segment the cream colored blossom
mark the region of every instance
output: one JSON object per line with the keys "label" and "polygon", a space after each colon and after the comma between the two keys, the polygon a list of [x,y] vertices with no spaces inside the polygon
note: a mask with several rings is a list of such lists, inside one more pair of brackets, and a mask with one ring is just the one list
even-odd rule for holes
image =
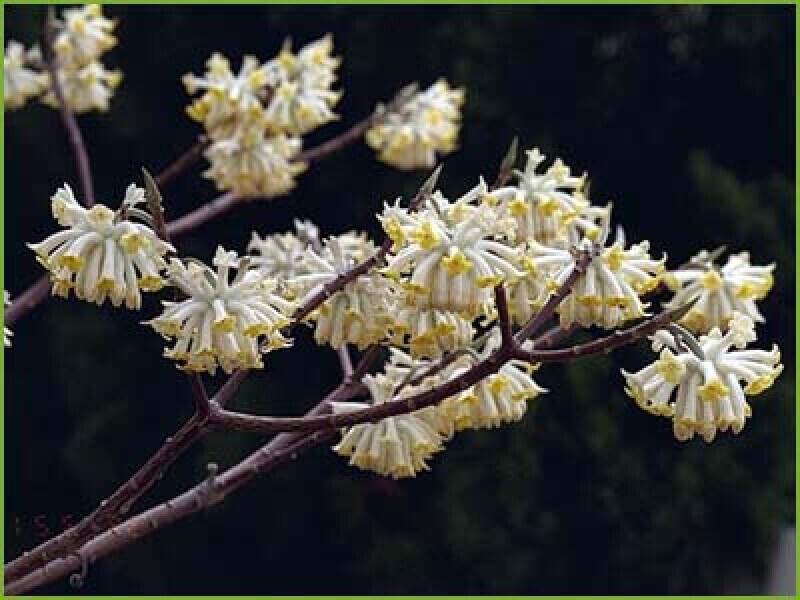
{"label": "cream colored blossom", "polygon": [[[596,254],[584,273],[576,281],[571,292],[558,307],[561,326],[566,328],[574,322],[586,327],[595,325],[607,328],[614,328],[629,320],[645,316],[645,306],[639,296],[655,288],[659,282],[656,275],[662,271],[665,258],[656,261],[649,256],[649,242],[644,241],[625,249],[623,240],[617,240],[613,245],[601,249],[593,248],[588,241],[580,246]],[[576,254],[572,251],[549,247],[536,242],[530,242],[530,268],[537,277],[543,277],[549,290],[558,290],[576,266]]]}
{"label": "cream colored blossom", "polygon": [[336,70],[340,64],[340,59],[332,56],[333,46],[332,36],[328,35],[307,45],[296,54],[292,52],[290,43],[285,44],[279,55],[266,63],[265,68],[268,83],[272,90],[269,103],[266,109],[266,119],[275,130],[295,135],[302,135],[322,125],[338,118],[332,109],[341,97],[341,93],[330,88],[336,79]]}
{"label": "cream colored blossom", "polygon": [[78,8],[65,9],[56,24],[58,32],[54,42],[54,49],[58,57],[58,64],[65,69],[77,69],[97,60],[101,55],[115,46],[117,41],[113,33],[116,24],[114,20],[104,17],[102,13],[102,6],[98,4],[88,4]]}
{"label": "cream colored blossom", "polygon": [[264,197],[269,198],[287,194],[295,185],[295,176],[303,172],[307,165],[291,160],[302,149],[302,140],[298,138],[291,138],[281,134],[268,137],[261,127],[251,127],[231,137],[214,142],[206,151],[205,155],[211,166],[204,172],[204,176],[214,181],[218,189],[232,191],[245,196]]}
{"label": "cream colored blossom", "polygon": [[115,307],[124,303],[129,309],[139,309],[141,305],[141,291],[157,291],[165,284],[160,272],[166,267],[164,254],[175,251],[170,245],[159,239],[150,227],[141,223],[135,223],[125,216],[126,210],[144,201],[144,191],[132,184],[127,188],[122,208],[116,212],[99,203],[87,210],[77,202],[70,187],[65,184],[51,199],[52,215],[65,229],[54,234],[38,244],[28,244],[36,252],[39,262],[49,271],[53,286],[53,294],[68,298],[71,290],[81,299],[100,305],[108,298]]}
{"label": "cream colored blossom", "polygon": [[622,372],[627,384],[626,392],[644,411],[673,419],[674,436],[684,442],[698,433],[707,442],[713,441],[717,432],[730,430],[737,435],[744,428],[745,422],[751,415],[751,408],[744,395],[757,395],[770,387],[782,370],[777,345],[770,351],[744,349],[748,343],[755,340],[753,321],[742,313],[733,313],[731,329],[723,335],[718,328],[699,338],[700,357],[690,350],[678,349],[669,341],[670,335],[663,331],[654,336],[653,350],[660,351],[659,359],[636,373]]}
{"label": "cream colored blossom", "polygon": [[232,71],[229,60],[220,53],[213,53],[206,63],[207,72],[203,77],[187,73],[182,80],[187,91],[191,96],[202,90],[203,94],[186,109],[191,118],[203,124],[212,139],[223,140],[233,136],[240,127],[248,126],[252,123],[263,124],[264,108],[262,103],[267,87],[267,73],[256,57],[248,55],[244,57],[238,74]]}
{"label": "cream colored blossom", "polygon": [[165,349],[164,356],[179,362],[179,367],[185,370],[214,373],[219,366],[227,373],[237,369],[263,368],[259,342],[265,337],[268,350],[287,346],[291,343],[281,333],[280,329],[289,324],[294,305],[276,293],[276,281],[263,277],[257,270],[249,268],[246,259],[239,260],[235,252],[227,252],[219,246],[213,260],[216,271],[198,262],[185,262],[172,258],[169,265],[170,282],[185,294],[187,299],[176,302],[164,301],[165,310],[160,316],[146,323],[168,339],[176,339],[175,346]]}
{"label": "cream colored blossom", "polygon": [[687,268],[671,271],[663,275],[662,279],[675,293],[670,302],[666,304],[667,309],[680,306],[696,300],[695,304],[679,322],[694,331],[700,333],[706,332],[715,327],[724,330],[735,311],[747,314],[754,322],[763,322],[764,318],[759,311],[756,302],[764,298],[773,285],[773,272],[776,265],[758,266],[751,265],[749,253],[745,252],[731,255],[724,266],[720,267],[714,264],[707,251],[702,251],[691,260]]}
{"label": "cream colored blossom", "polygon": [[[401,169],[432,168],[436,163],[437,155],[449,154],[456,149],[461,117],[461,107],[464,101],[464,88],[454,89],[444,79],[440,79],[429,88],[416,94],[396,110],[385,115],[378,124],[369,130],[366,135],[366,142],[377,151],[380,160]],[[385,110],[380,105],[377,110]]]}
{"label": "cream colored blossom", "polygon": [[47,87],[47,76],[43,73],[35,70],[30,66],[38,56],[38,52],[33,49],[26,51],[23,45],[10,39],[6,46],[4,57],[4,104],[5,110],[15,110],[21,108],[29,98],[37,97]]}
{"label": "cream colored blossom", "polygon": [[[12,343],[11,338],[13,337],[13,333],[8,326],[4,326],[4,347],[11,347]],[[7,309],[11,304],[10,295],[8,291],[4,290],[4,305]]]}
{"label": "cream colored blossom", "polygon": [[[440,409],[452,423],[455,431],[467,429],[490,429],[521,420],[526,413],[528,401],[547,391],[533,380],[532,373],[538,366],[514,359],[503,365],[498,372],[486,377],[459,395],[446,399]],[[483,359],[499,346],[500,338],[495,333],[487,342],[482,353]],[[470,368],[470,360],[450,372],[450,377],[455,377]]]}
{"label": "cream colored blossom", "polygon": [[[368,470],[397,479],[415,476],[418,472],[429,469],[427,462],[435,453],[443,449],[443,437],[437,430],[438,416],[435,408],[429,407],[409,413],[385,418],[375,423],[365,423],[343,428],[341,441],[332,449],[340,455],[350,457],[350,464],[364,470]],[[335,414],[347,413],[377,405],[391,400],[398,385],[396,379],[382,374],[366,376],[363,380],[370,393],[372,404],[357,402],[331,402]],[[411,388],[405,388],[408,394],[414,393]]]}
{"label": "cream colored blossom", "polygon": [[580,177],[572,176],[570,168],[557,158],[543,173],[537,171],[546,158],[537,147],[527,152],[528,157],[524,170],[515,172],[519,182],[519,193],[507,204],[507,208],[517,221],[520,240],[532,239],[542,244],[564,248],[579,241],[584,236],[594,241],[599,238],[603,225],[610,217],[610,206],[602,207],[591,206],[585,195],[586,173]]}
{"label": "cream colored blossom", "polygon": [[290,280],[299,275],[306,273],[304,258],[308,243],[293,233],[272,234],[262,238],[254,231],[247,249],[250,254],[252,264],[261,271],[264,276],[284,281]]}
{"label": "cream colored blossom", "polygon": [[486,311],[491,301],[491,288],[504,281],[514,280],[525,274],[515,266],[521,257],[521,252],[507,243],[503,238],[513,237],[513,228],[494,211],[482,209],[462,200],[450,203],[441,194],[435,193],[426,207],[413,214],[396,206],[387,206],[380,218],[384,229],[394,243],[393,253],[388,257],[385,274],[397,281],[407,292],[406,302],[421,309],[435,309],[458,313],[470,319]]}
{"label": "cream colored blossom", "polygon": [[[74,112],[79,114],[94,111],[106,112],[109,108],[110,101],[115,90],[122,80],[122,73],[117,70],[108,70],[97,60],[80,67],[59,69],[58,74],[65,101]],[[59,107],[59,101],[51,88],[40,100],[48,106],[55,108]]]}
{"label": "cream colored blossom", "polygon": [[[389,282],[373,272],[358,277],[324,302],[312,316],[316,323],[314,336],[319,344],[329,344],[335,349],[350,343],[362,348],[385,338],[392,320],[390,311],[391,291]],[[374,245],[362,237],[362,244],[368,248],[353,248],[353,238],[346,238],[345,243],[338,237],[332,237],[327,240],[320,252],[307,248],[304,260],[306,273],[293,278],[289,283],[302,296],[301,305],[320,291],[323,287],[361,262],[363,255],[374,253]]]}
{"label": "cream colored blossom", "polygon": [[391,327],[395,337],[394,342],[409,346],[412,357],[439,358],[442,354],[465,348],[472,340],[474,329],[470,321],[455,313],[436,309],[422,309],[415,307],[405,306],[397,309],[397,313]]}

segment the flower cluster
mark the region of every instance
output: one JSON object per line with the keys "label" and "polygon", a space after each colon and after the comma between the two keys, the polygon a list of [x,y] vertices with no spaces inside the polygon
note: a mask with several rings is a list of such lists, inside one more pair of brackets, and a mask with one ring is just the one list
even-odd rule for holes
{"label": "flower cluster", "polygon": [[28,99],[38,96],[46,89],[48,78],[44,73],[37,71],[34,67],[41,64],[41,56],[38,48],[25,49],[23,45],[11,39],[6,46],[4,57],[4,102],[5,110],[15,110],[24,106]]}
{"label": "flower cluster", "polygon": [[[182,291],[188,298],[178,302],[164,301],[165,310],[160,316],[146,323],[166,338],[176,339],[175,345],[165,350],[165,356],[178,362],[184,370],[214,373],[219,366],[227,373],[237,369],[263,368],[261,341],[266,337],[266,350],[284,347],[291,343],[279,331],[288,324],[295,306],[279,294],[276,281],[262,276],[257,269],[252,269],[233,252],[227,252],[219,246],[213,260],[214,270],[199,262],[171,259],[169,266],[170,283]],[[237,272],[231,281],[231,271]]]}
{"label": "flower cluster", "polygon": [[[391,289],[388,281],[372,273],[356,278],[322,304],[311,318],[315,321],[315,338],[319,344],[328,344],[334,348],[340,348],[347,344],[354,344],[361,348],[383,340],[387,334],[388,327],[392,320],[390,311]],[[301,305],[310,297],[316,295],[323,287],[361,262],[376,251],[375,245],[365,237],[349,234],[328,238],[320,250],[316,252],[312,247],[307,248],[302,261],[304,272],[290,279],[288,284],[302,298]]]}
{"label": "flower cluster", "polygon": [[29,244],[40,262],[50,273],[53,294],[68,298],[72,289],[78,298],[101,305],[108,299],[117,307],[124,303],[130,309],[139,309],[141,305],[141,291],[157,291],[166,284],[161,274],[166,267],[164,256],[174,250],[170,245],[159,239],[151,228],[145,224],[132,221],[129,214],[139,212],[136,206],[144,201],[144,190],[132,184],[127,188],[125,197],[119,210],[115,211],[101,204],[96,204],[89,209],[82,207],[75,198],[71,188],[65,184],[51,199],[52,215],[64,229],[36,244]]}
{"label": "flower cluster", "polygon": [[304,47],[295,55],[287,44],[277,57],[262,65],[255,56],[244,56],[238,74],[232,70],[228,59],[216,52],[206,63],[207,70],[204,76],[184,75],[183,82],[189,95],[203,92],[187,109],[189,115],[204,126],[212,142],[205,154],[211,165],[204,175],[213,180],[219,189],[234,191],[244,196],[274,197],[285,194],[294,187],[296,176],[304,171],[306,165],[294,159],[302,147],[301,135],[336,118],[331,108],[338,102],[340,94],[330,90],[336,79],[335,71],[340,59],[330,56],[333,49],[332,37],[327,36]]}
{"label": "flower cluster", "polygon": [[668,331],[662,330],[652,337],[654,351],[660,352],[658,360],[636,373],[622,371],[627,383],[626,391],[642,409],[650,413],[672,419],[674,434],[678,440],[685,441],[698,434],[707,442],[713,441],[717,432],[730,430],[737,435],[743,428],[747,418],[751,416],[751,409],[745,395],[757,395],[770,387],[782,370],[779,349],[775,345],[771,351],[745,349],[748,343],[756,340],[752,318],[735,311],[729,321],[729,330],[724,334],[716,327],[687,348]]}
{"label": "flower cluster", "polygon": [[661,279],[675,294],[667,307],[672,308],[695,301],[690,311],[681,319],[681,323],[696,333],[704,333],[716,327],[724,331],[736,311],[746,315],[756,322],[763,322],[763,318],[756,305],[756,301],[761,300],[766,296],[773,284],[773,272],[776,265],[758,266],[751,265],[749,254],[745,252],[731,255],[723,267],[716,266],[710,253],[704,250],[693,257],[687,266],[664,274]]}
{"label": "flower cluster", "polygon": [[[56,24],[57,33],[53,46],[58,75],[66,103],[75,113],[83,113],[95,110],[103,112],[108,110],[111,97],[123,77],[119,70],[108,70],[100,60],[103,54],[115,46],[117,41],[113,34],[116,22],[103,16],[101,5],[90,4],[79,8],[64,9],[62,17]],[[51,86],[48,91],[42,98],[42,102],[54,108],[58,108],[58,100]]]}
{"label": "flower cluster", "polygon": [[[444,79],[440,79],[424,91],[417,93],[409,100],[394,110],[389,111],[379,123],[366,132],[366,142],[377,151],[380,160],[400,169],[409,169],[432,168],[435,164],[438,156],[455,151],[460,127],[461,113],[465,92],[463,88],[453,89]],[[378,111],[387,110],[386,107],[378,106]]]}
{"label": "flower cluster", "polygon": [[[495,373],[462,393],[445,400],[440,404],[423,408],[409,413],[385,418],[375,423],[365,423],[343,428],[341,441],[333,448],[337,453],[350,457],[350,465],[396,478],[411,477],[428,468],[427,461],[437,452],[444,448],[443,443],[459,431],[467,429],[486,429],[521,420],[525,413],[527,402],[546,390],[537,385],[530,376],[532,370],[529,365],[512,360]],[[358,410],[393,400],[401,400],[423,391],[429,390],[469,369],[477,359],[465,354],[431,375],[424,374],[432,365],[431,361],[415,359],[394,347],[384,373],[365,377],[364,381],[370,393],[372,403],[352,402],[333,402],[333,409],[336,414]],[[494,335],[487,341],[480,356],[484,357],[498,346],[499,339]]]}

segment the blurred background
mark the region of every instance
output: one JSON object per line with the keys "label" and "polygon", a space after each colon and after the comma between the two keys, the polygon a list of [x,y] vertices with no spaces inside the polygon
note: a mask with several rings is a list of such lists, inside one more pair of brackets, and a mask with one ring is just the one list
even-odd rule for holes
{"label": "blurred background", "polygon": [[[119,45],[104,60],[126,74],[107,114],[79,117],[92,159],[98,201],[116,205],[143,165],[156,173],[191,144],[200,128],[186,117],[182,73],[201,73],[211,52],[272,58],[288,34],[300,45],[332,31],[342,61],[340,120],[306,137],[306,148],[336,135],[411,80],[426,86],[441,76],[467,89],[461,150],[446,158],[440,186],[451,196],[469,189],[482,173],[491,178],[512,137],[591,175],[594,201],[611,201],[631,240],[650,239],[656,254],[666,250],[674,267],[702,248],[748,249],[755,264],[777,263],[776,286],[762,306],[768,322],[759,327],[761,346],[780,343],[787,369],[772,389],[752,401],[753,417],[739,437],[723,434],[712,444],[674,441],[669,421],[648,416],[623,395],[619,368],[639,369],[648,357],[641,347],[575,364],[541,369],[536,379],[552,391],[533,403],[525,421],[496,431],[460,433],[432,463],[433,471],[400,483],[358,471],[326,448],[318,448],[203,514],[182,522],[95,564],[81,593],[150,594],[430,594],[692,594],[794,590],[776,583],[775,565],[783,560],[785,582],[793,582],[795,502],[794,7],[456,7],[143,7],[109,6],[105,12],[118,19]],[[143,463],[192,410],[188,383],[161,354],[162,339],[137,323],[157,313],[159,300],[150,294],[140,314],[52,298],[15,326],[14,347],[5,353],[5,552],[7,561],[85,514]],[[398,172],[381,164],[364,144],[351,147],[310,170],[290,197],[247,205],[181,240],[182,253],[209,260],[218,242],[243,252],[252,232],[286,231],[295,217],[311,218],[330,234],[356,228],[379,234],[374,215],[384,201],[412,194],[426,174]],[[43,272],[23,243],[42,239],[54,230],[48,198],[65,181],[79,188],[72,156],[56,112],[36,104],[5,116],[5,288],[17,295]],[[264,414],[302,414],[339,380],[337,357],[302,330],[292,351],[269,354],[265,370],[248,380],[233,406]],[[208,461],[227,467],[264,442],[257,435],[213,436],[179,461],[140,506],[160,502],[203,479]],[[198,166],[164,189],[167,215],[175,218],[217,194]],[[38,39],[44,7],[5,6],[5,35],[29,45]],[[78,593],[63,582],[40,592]]]}

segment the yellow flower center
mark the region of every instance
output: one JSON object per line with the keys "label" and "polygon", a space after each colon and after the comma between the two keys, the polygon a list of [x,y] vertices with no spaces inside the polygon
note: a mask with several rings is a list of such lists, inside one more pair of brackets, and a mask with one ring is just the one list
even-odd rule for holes
{"label": "yellow flower center", "polygon": [[449,256],[443,257],[441,262],[446,271],[452,276],[456,276],[468,272],[473,267],[472,262],[467,259],[460,249],[455,249],[450,252]]}

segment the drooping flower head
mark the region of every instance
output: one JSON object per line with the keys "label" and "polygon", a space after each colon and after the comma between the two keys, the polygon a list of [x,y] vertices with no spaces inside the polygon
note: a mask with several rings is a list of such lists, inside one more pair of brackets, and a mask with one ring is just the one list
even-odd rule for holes
{"label": "drooping flower head", "polygon": [[680,322],[694,332],[703,333],[715,327],[724,331],[736,311],[746,314],[755,322],[763,322],[763,317],[757,307],[756,302],[764,298],[773,285],[773,272],[776,265],[758,266],[751,265],[749,253],[745,252],[731,255],[723,267],[716,266],[709,252],[703,251],[694,256],[687,267],[663,274],[662,279],[675,293],[670,302],[665,305],[669,308],[676,307],[696,300],[695,304]]}
{"label": "drooping flower head", "polygon": [[[547,391],[533,380],[532,373],[538,367],[519,360],[511,360],[502,366],[498,372],[483,379],[459,395],[446,399],[442,405],[441,410],[452,423],[455,431],[467,429],[490,429],[521,420],[526,413],[528,401]],[[495,331],[488,339],[479,357],[485,358],[500,345],[499,331]],[[475,363],[473,356],[451,371],[450,376],[455,377],[467,370]]]}
{"label": "drooping flower head", "polygon": [[82,7],[65,9],[56,24],[57,34],[53,44],[60,66],[70,70],[79,68],[93,62],[116,45],[117,41],[113,34],[116,24],[114,20],[106,18],[102,13],[102,6],[98,4],[87,4]]}
{"label": "drooping flower head", "polygon": [[406,302],[421,309],[435,309],[459,313],[469,319],[486,312],[491,299],[491,288],[504,281],[510,281],[525,274],[516,267],[522,253],[507,242],[513,235],[513,224],[499,217],[497,212],[471,203],[481,195],[473,190],[452,204],[439,192],[434,193],[426,205],[413,214],[397,205],[386,207],[380,218],[384,229],[394,243],[393,253],[388,257],[385,274],[397,281],[407,291]]}
{"label": "drooping flower head", "polygon": [[295,54],[291,49],[291,42],[287,40],[279,55],[265,64],[267,80],[272,92],[266,111],[266,119],[274,130],[294,135],[302,135],[320,126],[338,118],[332,109],[341,97],[341,92],[334,91],[330,88],[336,80],[336,70],[341,62],[340,58],[332,56],[333,40],[331,35],[327,35],[303,47]]}
{"label": "drooping flower head", "polygon": [[255,126],[239,131],[236,135],[215,142],[206,150],[205,155],[211,165],[204,173],[205,177],[214,181],[218,189],[232,191],[247,197],[270,198],[286,194],[295,187],[295,177],[306,169],[306,164],[292,160],[302,147],[302,140],[298,138],[290,138],[282,134],[267,136],[264,127]]}
{"label": "drooping flower head", "polygon": [[[558,307],[561,326],[566,328],[574,322],[586,327],[594,325],[606,328],[615,328],[629,320],[645,316],[646,305],[640,300],[640,295],[652,290],[659,284],[656,275],[663,271],[665,259],[655,260],[649,255],[649,242],[645,241],[632,245],[626,249],[624,236],[620,236],[608,248],[585,239],[580,248],[595,255],[583,275],[579,276],[570,293]],[[577,253],[573,250],[556,249],[531,240],[529,244],[529,270],[536,277],[544,277],[546,287],[551,291],[559,289],[573,271],[577,262]]]}
{"label": "drooping flower head", "polygon": [[41,58],[37,48],[26,50],[22,44],[13,40],[9,40],[5,48],[4,61],[4,104],[5,110],[15,110],[21,108],[29,99],[37,96],[45,90],[47,83],[47,75],[32,68],[33,64]]}
{"label": "drooping flower head", "polygon": [[636,373],[622,372],[627,384],[626,392],[644,410],[652,414],[672,418],[675,438],[684,442],[698,433],[707,442],[713,441],[717,432],[730,430],[737,435],[741,431],[752,412],[745,395],[757,395],[770,387],[782,370],[779,351],[776,345],[771,351],[744,349],[756,338],[752,318],[737,312],[731,317],[729,330],[723,335],[717,327],[699,338],[697,349],[679,347],[670,331],[662,330],[653,336],[653,350],[660,353],[659,359]]}
{"label": "drooping flower head", "polygon": [[[115,46],[117,41],[113,34],[116,22],[103,16],[101,6],[97,4],[90,4],[79,8],[64,9],[62,17],[56,21],[56,36],[53,46],[58,79],[67,105],[75,112],[79,114],[97,110],[103,113],[108,110],[111,97],[122,80],[122,73],[118,70],[107,69],[100,60],[103,54]],[[40,98],[43,103],[56,109],[60,104],[48,75],[47,80],[48,91]]]}
{"label": "drooping flower head", "polygon": [[[427,462],[435,453],[443,449],[443,437],[438,430],[439,415],[433,406],[409,413],[385,418],[375,423],[365,423],[343,428],[341,441],[332,449],[340,455],[350,457],[350,464],[364,470],[368,470],[396,479],[416,476],[418,472],[429,469]],[[352,402],[332,402],[332,408],[338,414],[359,410],[391,400],[399,384],[397,378],[383,374],[367,375],[363,380],[370,393],[372,403]],[[413,393],[413,388],[406,387],[400,397]]]}
{"label": "drooping flower head", "polygon": [[[122,73],[117,70],[108,70],[98,61],[93,61],[85,65],[73,68],[59,70],[60,83],[66,102],[74,112],[80,114],[93,111],[106,112],[109,108],[111,99],[122,78]],[[58,99],[50,86],[46,94],[42,96],[41,102],[55,109],[60,105]]]}
{"label": "drooping flower head", "polygon": [[170,245],[159,239],[151,228],[143,223],[133,222],[126,212],[144,201],[144,190],[132,184],[128,187],[121,208],[116,212],[99,203],[88,209],[82,207],[75,198],[71,188],[65,184],[51,199],[52,215],[64,229],[37,244],[28,244],[37,255],[39,261],[50,273],[54,294],[68,299],[71,289],[78,298],[100,305],[109,299],[115,307],[124,303],[129,309],[139,309],[141,305],[141,291],[156,291],[162,288],[165,282],[161,275],[166,266],[164,255],[175,250]]}
{"label": "drooping flower head", "polygon": [[186,109],[191,118],[203,124],[210,137],[215,140],[221,140],[232,136],[239,127],[247,128],[253,123],[262,123],[264,112],[262,101],[265,97],[267,86],[267,77],[266,68],[260,64],[256,57],[248,55],[243,58],[241,67],[238,73],[232,72],[229,59],[219,53],[213,53],[206,63],[207,72],[203,77],[187,73],[182,80],[187,91],[191,96],[202,90],[203,94]]}
{"label": "drooping flower head", "polygon": [[[361,348],[384,339],[387,335],[389,326],[392,321],[390,308],[392,299],[389,282],[372,272],[356,278],[324,302],[311,316],[315,323],[315,338],[319,344],[328,344],[334,348],[340,348],[346,344],[355,344]],[[304,258],[305,273],[292,279],[290,285],[302,299],[301,305],[320,291],[322,287],[348,271],[376,251],[374,244],[365,238],[346,234],[328,238],[320,250],[307,249]]]}
{"label": "drooping flower head", "polygon": [[610,217],[610,206],[602,207],[592,206],[585,195],[587,175],[576,177],[571,174],[571,169],[558,158],[542,173],[537,171],[546,158],[537,147],[527,152],[528,157],[524,170],[515,172],[519,182],[519,193],[506,206],[517,221],[520,240],[534,240],[544,245],[563,248],[575,243],[585,236],[591,240],[598,240],[604,224]]}
{"label": "drooping flower head", "polygon": [[[437,156],[447,154],[456,149],[461,117],[461,107],[464,101],[465,89],[453,89],[444,79],[440,79],[429,88],[416,94],[397,109],[386,114],[379,123],[366,133],[366,142],[377,151],[380,160],[400,169],[412,169],[431,168],[436,164]],[[377,110],[386,110],[379,106]]]}
{"label": "drooping flower head", "polygon": [[255,269],[250,268],[245,259],[239,260],[235,252],[228,252],[219,246],[213,259],[214,269],[195,261],[186,262],[176,259],[170,259],[169,270],[170,282],[188,297],[184,300],[175,302],[164,301],[165,310],[162,315],[146,323],[166,338],[176,340],[175,346],[164,351],[165,356],[178,362],[180,368],[191,371],[214,373],[219,366],[227,373],[237,369],[263,368],[261,340],[266,337],[266,350],[284,347],[291,343],[279,331],[288,324],[295,305],[279,295],[275,280],[265,278]]}

